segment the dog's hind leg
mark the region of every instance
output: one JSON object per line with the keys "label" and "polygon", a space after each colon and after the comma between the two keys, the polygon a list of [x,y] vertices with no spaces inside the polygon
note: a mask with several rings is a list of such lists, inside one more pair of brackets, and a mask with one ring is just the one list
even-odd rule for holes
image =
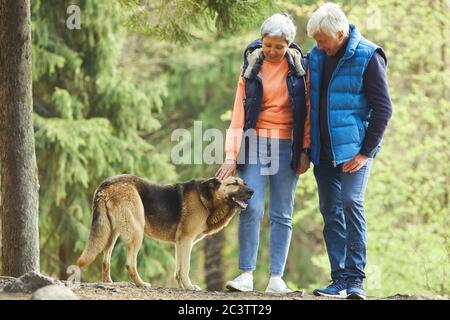
{"label": "dog's hind leg", "polygon": [[129,240],[130,241],[124,240],[127,244],[127,250],[126,267],[128,271],[131,278],[137,287],[141,287],[148,288],[152,286],[148,283],[144,282],[139,275],[137,269],[137,256],[143,240],[143,229],[142,231],[134,233]]}
{"label": "dog's hind leg", "polygon": [[111,261],[111,257],[113,249],[119,235],[117,234],[113,234],[108,241],[106,247],[103,252],[102,273],[103,282],[113,282],[111,278],[110,269]]}
{"label": "dog's hind leg", "polygon": [[185,288],[191,290],[202,290],[199,286],[192,284],[189,278],[191,252],[193,244],[193,239],[180,239],[175,243],[176,253],[176,269],[175,276],[177,280],[180,287]]}

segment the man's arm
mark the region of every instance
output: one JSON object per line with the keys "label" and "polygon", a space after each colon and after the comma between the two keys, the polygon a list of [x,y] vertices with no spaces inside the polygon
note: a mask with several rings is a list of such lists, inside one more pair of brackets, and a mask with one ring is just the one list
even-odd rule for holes
{"label": "man's arm", "polygon": [[392,104],[389,93],[388,88],[386,68],[386,63],[380,52],[375,52],[368,64],[363,76],[365,93],[367,97],[369,104],[372,109],[371,116],[368,127],[366,131],[364,142],[361,151],[352,159],[344,164],[342,170],[346,173],[353,173],[357,171],[367,163],[368,159],[374,157],[377,147],[381,141],[390,118],[392,114]]}
{"label": "man's arm", "polygon": [[380,52],[375,52],[368,64],[363,76],[365,93],[368,99],[369,105],[372,109],[371,117],[369,123],[365,136],[364,142],[360,153],[371,158],[374,156],[377,147],[381,141],[387,126],[388,122],[392,115],[392,104],[389,93],[387,80],[386,63]]}

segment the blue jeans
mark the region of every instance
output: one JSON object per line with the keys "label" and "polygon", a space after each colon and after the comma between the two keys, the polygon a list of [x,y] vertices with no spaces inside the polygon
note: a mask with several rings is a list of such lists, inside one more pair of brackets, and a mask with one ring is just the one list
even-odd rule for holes
{"label": "blue jeans", "polygon": [[[298,178],[291,166],[291,139],[263,138],[258,136],[258,146],[254,156],[249,158],[254,161],[247,161],[238,171],[239,175],[254,192],[253,196],[250,200],[246,209],[241,211],[238,234],[239,240],[239,270],[255,270],[259,243],[260,223],[263,217],[265,204],[265,187],[268,179],[270,188],[269,197],[270,241],[270,272],[274,275],[283,275],[292,234],[292,214],[294,202],[294,197]],[[261,144],[265,147],[260,148]]]}
{"label": "blue jeans", "polygon": [[331,164],[331,161],[321,161],[318,165],[314,167],[314,173],[318,187],[320,208],[324,221],[324,227],[323,232],[331,267],[331,276],[333,280],[346,279],[349,277],[361,278],[365,278],[364,268],[366,264],[366,226],[363,203],[364,201],[364,194],[370,174],[370,170],[372,163],[372,159],[369,159],[365,166],[353,174],[342,172],[342,164],[335,167]]}

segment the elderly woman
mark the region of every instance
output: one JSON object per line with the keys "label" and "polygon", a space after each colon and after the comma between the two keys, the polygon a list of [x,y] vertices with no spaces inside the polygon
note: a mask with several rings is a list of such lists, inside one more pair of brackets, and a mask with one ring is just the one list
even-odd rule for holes
{"label": "elderly woman", "polygon": [[266,20],[261,26],[261,38],[254,41],[245,50],[244,61],[238,84],[231,123],[227,135],[225,147],[226,159],[215,175],[221,180],[233,174],[237,168],[238,174],[255,193],[247,205],[243,204],[239,224],[239,268],[243,273],[226,284],[227,289],[241,291],[253,291],[253,277],[252,272],[256,267],[260,227],[265,205],[265,185],[269,181],[270,257],[270,278],[265,292],[280,293],[291,292],[282,279],[291,239],[294,196],[299,175],[307,171],[309,167],[309,125],[306,94],[306,73],[302,63],[302,54],[300,48],[293,41],[297,30],[291,18],[284,14],[275,14]]}

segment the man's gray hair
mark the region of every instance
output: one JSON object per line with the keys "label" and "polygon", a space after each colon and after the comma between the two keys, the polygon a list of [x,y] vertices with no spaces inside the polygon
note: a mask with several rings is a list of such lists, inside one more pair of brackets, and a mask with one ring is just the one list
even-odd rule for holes
{"label": "man's gray hair", "polygon": [[289,44],[293,43],[296,33],[296,27],[292,19],[288,14],[284,13],[276,13],[264,21],[261,27],[261,37],[269,36],[276,37],[284,37]]}
{"label": "man's gray hair", "polygon": [[344,36],[347,37],[349,32],[349,24],[347,18],[345,14],[337,4],[328,2],[321,6],[313,13],[308,22],[307,27],[307,32],[309,37],[313,37],[315,33],[320,32],[324,33],[329,36],[333,38],[337,38],[338,33],[342,31],[344,32]]}

